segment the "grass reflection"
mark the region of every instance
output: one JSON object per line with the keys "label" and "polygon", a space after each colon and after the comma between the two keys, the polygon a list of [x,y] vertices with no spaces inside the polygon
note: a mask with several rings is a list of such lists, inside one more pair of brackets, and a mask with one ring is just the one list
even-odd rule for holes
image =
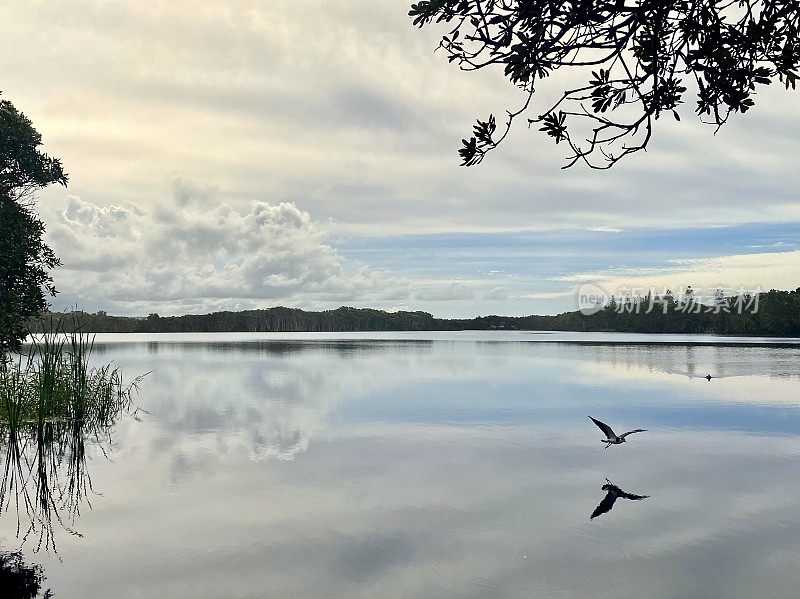
{"label": "grass reflection", "polygon": [[17,521],[17,537],[25,541],[35,538],[36,548],[55,549],[54,525],[59,525],[72,534],[78,534],[72,526],[84,505],[91,507],[92,483],[87,467],[87,442],[96,445],[105,455],[110,447],[112,428],[123,414],[138,415],[131,402],[142,376],[126,384],[120,369],[109,365],[94,367],[89,364],[94,339],[85,333],[66,334],[48,333],[34,340],[29,353],[0,365],[0,455],[2,459],[2,479],[0,483],[0,516],[14,511]]}

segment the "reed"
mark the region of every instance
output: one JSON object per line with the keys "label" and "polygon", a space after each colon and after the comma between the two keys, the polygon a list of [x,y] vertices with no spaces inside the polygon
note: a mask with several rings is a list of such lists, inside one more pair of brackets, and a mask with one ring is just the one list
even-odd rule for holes
{"label": "reed", "polygon": [[15,425],[62,420],[76,420],[99,425],[112,422],[122,413],[131,409],[133,395],[138,389],[143,375],[126,384],[120,369],[111,365],[91,366],[90,358],[94,347],[94,337],[86,333],[74,332],[63,334],[56,330],[33,338],[28,352],[7,361],[0,369],[0,424]]}
{"label": "reed", "polygon": [[74,535],[71,524],[91,490],[91,479],[86,469],[86,443],[87,437],[105,453],[104,446],[110,444],[110,432],[122,414],[138,414],[131,401],[144,375],[126,384],[120,369],[109,364],[92,367],[94,336],[79,332],[62,333],[56,324],[50,331],[33,338],[26,352],[0,363],[0,466],[0,515],[13,509],[17,515],[17,535],[21,532],[21,516],[27,514],[30,523],[24,537],[39,532],[39,546],[55,548],[53,533],[54,520]]}

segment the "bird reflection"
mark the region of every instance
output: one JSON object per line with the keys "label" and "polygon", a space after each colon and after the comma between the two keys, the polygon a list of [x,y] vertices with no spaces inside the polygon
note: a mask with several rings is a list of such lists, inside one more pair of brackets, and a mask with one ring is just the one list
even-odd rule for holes
{"label": "bird reflection", "polygon": [[646,495],[637,495],[625,492],[606,478],[606,484],[602,486],[602,490],[606,491],[606,495],[590,516],[590,520],[611,511],[617,499],[622,498],[632,500],[641,500],[650,497]]}

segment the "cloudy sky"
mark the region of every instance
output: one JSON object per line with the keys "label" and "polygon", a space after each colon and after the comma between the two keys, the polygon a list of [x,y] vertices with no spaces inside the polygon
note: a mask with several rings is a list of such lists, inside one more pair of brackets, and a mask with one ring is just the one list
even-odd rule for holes
{"label": "cloudy sky", "polygon": [[417,30],[406,16],[409,0],[296,0],[201,2],[12,1],[1,4],[0,91],[30,117],[44,137],[47,151],[61,158],[70,176],[70,187],[43,191],[38,202],[50,243],[64,261],[55,278],[61,293],[53,305],[122,314],[165,314],[286,305],[318,310],[343,305],[425,310],[441,316],[550,313],[576,308],[575,287],[589,280],[607,287],[790,288],[800,287],[799,96],[776,86],[758,94],[756,110],[717,132],[692,120],[690,103],[681,123],[661,122],[648,152],[634,155],[608,172],[561,168],[565,154],[542,135],[521,126],[480,167],[460,168],[456,149],[476,118],[517,106],[522,98],[497,72],[463,73],[433,50],[443,29]]}

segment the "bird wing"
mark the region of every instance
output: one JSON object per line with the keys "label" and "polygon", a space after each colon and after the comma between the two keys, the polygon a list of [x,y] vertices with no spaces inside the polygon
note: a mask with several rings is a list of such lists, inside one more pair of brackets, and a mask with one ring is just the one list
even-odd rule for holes
{"label": "bird wing", "polygon": [[641,500],[646,498],[650,497],[646,495],[638,495],[629,493],[622,491],[619,496],[630,500]]}
{"label": "bird wing", "polygon": [[618,496],[615,492],[609,491],[600,503],[595,509],[591,515],[590,520],[610,511],[612,508]]}
{"label": "bird wing", "polygon": [[628,435],[635,433],[641,432],[645,432],[648,430],[646,429],[634,429],[636,430],[629,431],[619,436],[619,438],[624,438]]}
{"label": "bird wing", "polygon": [[612,439],[616,437],[616,436],[612,429],[606,424],[589,416],[590,419],[601,429],[608,439]]}

